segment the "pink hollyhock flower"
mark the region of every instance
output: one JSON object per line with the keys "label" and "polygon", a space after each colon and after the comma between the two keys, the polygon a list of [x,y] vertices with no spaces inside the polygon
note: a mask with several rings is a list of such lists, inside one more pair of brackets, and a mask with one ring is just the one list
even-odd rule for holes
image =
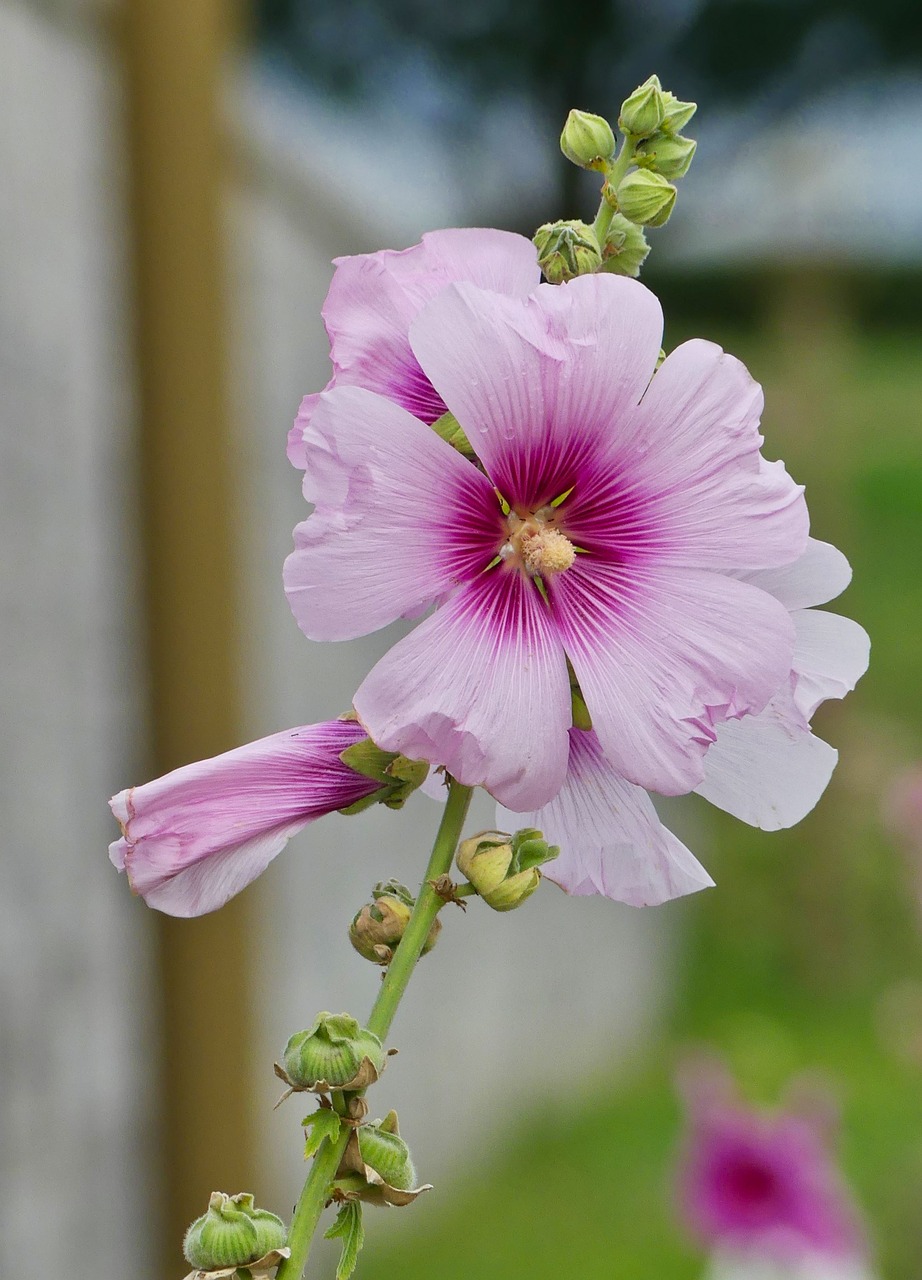
{"label": "pink hollyhock flower", "polygon": [[[424,304],[452,281],[465,281],[499,293],[522,297],[533,291],[542,278],[533,244],[522,236],[494,229],[448,229],[425,234],[420,244],[403,251],[386,251],[334,259],[336,270],[322,313],[330,341],[334,375],[327,386],[361,386],[395,401],[428,425],[446,412],[446,406],[420,366],[408,340],[409,326]],[[308,465],[302,436],[320,396],[306,395],[288,439],[288,455],[293,464],[303,469]]]}
{"label": "pink hollyhock flower", "polygon": [[292,836],[314,819],[360,801],[379,789],[380,784],[352,770],[340,760],[340,753],[367,737],[360,724],[338,720],[286,730],[209,759],[179,768],[155,781],[121,791],[109,803],[122,828],[122,838],[110,845],[110,858],[118,870],[126,872],[131,888],[151,906],[174,916],[192,917],[216,910],[263,872]]}
{"label": "pink hollyhock flower", "polygon": [[[868,666],[869,642],[865,631],[853,620],[812,608],[841,593],[851,578],[846,558],[832,546],[810,539],[803,555],[789,567],[747,574],[748,580],[775,596],[789,611],[796,632],[791,674],[761,713],[721,723],[704,760],[704,780],[694,789],[712,803],[750,824],[771,831],[796,824],[813,808],[830,780],[838,752],[810,732],[810,718],[823,700],[844,697]],[[597,734],[572,728],[568,773],[561,791],[548,805],[522,816],[499,808],[496,826],[534,825],[562,849],[559,857],[543,869],[546,875],[572,894],[600,893],[636,906],[654,905],[714,883],[687,848],[661,824],[646,792],[622,778],[603,753]]]}
{"label": "pink hollyhock flower", "polygon": [[678,347],[655,373],[663,320],[656,297],[635,281],[600,274],[557,288],[541,286],[527,298],[503,296],[464,283],[445,286],[410,323],[409,344],[426,377],[465,430],[485,470],[476,467],[394,402],[357,387],[335,386],[320,396],[303,428],[307,492],[316,510],[296,531],[296,549],[285,564],[287,593],[300,626],[311,639],[347,639],[438,606],[426,620],[379,662],[355,695],[355,709],[376,743],[443,766],[463,783],[483,785],[516,812],[536,809],[555,797],[566,776],[572,724],[568,658],[588,704],[599,743],[613,770],[629,783],[667,794],[685,793],[705,781],[704,757],[722,722],[761,712],[790,676],[795,634],[788,608],[744,575],[793,563],[807,546],[807,515],[801,492],[778,463],[766,463],[759,455],[761,392],[741,364],[712,344],[696,341]]}
{"label": "pink hollyhock flower", "polygon": [[[722,1259],[722,1275],[732,1275],[731,1259],[741,1268],[744,1261],[763,1265],[768,1276],[772,1265],[783,1264],[792,1270],[780,1273],[800,1275],[797,1263],[864,1264],[866,1248],[856,1209],[834,1163],[828,1145],[828,1116],[793,1110],[769,1112],[744,1106],[725,1083],[721,1088],[696,1089],[691,1096],[690,1128],[680,1174],[680,1200],[686,1222],[695,1236]],[[849,1272],[828,1270],[830,1276]]]}

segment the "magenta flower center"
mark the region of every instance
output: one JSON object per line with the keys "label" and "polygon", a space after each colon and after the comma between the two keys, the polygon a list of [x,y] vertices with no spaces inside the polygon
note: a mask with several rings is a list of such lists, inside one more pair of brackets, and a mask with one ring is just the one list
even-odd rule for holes
{"label": "magenta flower center", "polygon": [[499,548],[499,556],[509,567],[516,568],[528,576],[545,578],[564,571],[574,563],[576,548],[561,528],[557,509],[549,504],[533,512],[523,511],[510,511],[506,518],[505,538]]}

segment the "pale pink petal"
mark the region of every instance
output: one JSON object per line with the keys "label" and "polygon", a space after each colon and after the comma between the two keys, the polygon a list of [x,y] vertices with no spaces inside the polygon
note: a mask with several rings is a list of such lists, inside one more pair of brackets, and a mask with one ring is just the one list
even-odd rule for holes
{"label": "pale pink petal", "polygon": [[634,906],[656,905],[713,885],[713,880],[685,846],[662,825],[646,792],[620,778],[604,755],[595,733],[570,729],[570,758],[566,780],[555,798],[541,808],[521,815],[500,806],[497,811],[497,829],[510,831],[530,826],[540,829],[549,843],[560,845],[560,855],[542,868],[544,874],[572,895],[600,894]]}
{"label": "pale pink petal", "polygon": [[402,616],[414,616],[439,597],[487,566],[502,538],[501,511],[490,483],[480,471],[423,424],[392,402],[356,387],[341,387],[324,393],[303,433],[308,466],[304,484],[316,506],[314,513],[295,529],[295,549],[285,562],[284,579],[289,602],[303,633],[315,640],[341,640],[367,634]]}
{"label": "pale pink petal", "polygon": [[298,414],[292,427],[289,432],[287,444],[287,455],[292,465],[302,470],[306,469],[308,465],[306,451],[304,443],[304,431],[320,398],[319,392],[303,396]]}
{"label": "pale pink petal", "polygon": [[713,343],[693,339],[674,350],[658,370],[640,404],[620,422],[612,446],[611,483],[622,506],[629,492],[650,512],[653,524],[647,540],[657,563],[716,570],[751,569],[790,563],[803,553],[808,533],[808,517],[801,486],[795,485],[780,462],[768,463],[759,454],[762,438],[758,429],[763,393],[742,364]]}
{"label": "pale pink petal", "polygon": [[809,720],[822,702],[828,699],[842,699],[853,689],[868,667],[871,642],[864,628],[851,619],[816,609],[805,609],[792,614],[796,633],[793,666],[796,677],[794,700],[801,713]]}
{"label": "pale pink petal", "polygon": [[851,568],[843,553],[830,544],[809,537],[805,550],[797,560],[779,568],[744,571],[735,575],[772,594],[790,610],[799,610],[826,603],[843,592],[851,580]]}
{"label": "pale pink petal", "polygon": [[637,281],[608,275],[581,277],[563,286],[542,285],[527,299],[504,298],[461,283],[444,290],[420,314],[411,327],[411,344],[423,368],[465,431],[491,477],[509,500],[530,506],[549,502],[578,481],[581,462],[597,454],[603,442],[618,430],[619,420],[638,402],[654,370],[662,333],[662,311],[654,295]]}
{"label": "pale pink petal", "polygon": [[[422,237],[422,243],[402,251],[385,251],[336,259],[334,277],[323,308],[323,317],[330,339],[334,374],[329,386],[355,385],[374,391],[396,402],[428,424],[445,412],[444,403],[418,365],[408,340],[409,325],[422,306],[452,281],[465,281],[501,293],[524,297],[538,285],[541,276],[533,243],[520,235],[491,229],[463,228],[430,232]],[[288,455],[293,464],[303,469],[307,465],[301,443],[304,430],[316,405],[316,396],[305,399],[289,438]]]}
{"label": "pale pink petal", "polygon": [[380,747],[443,766],[465,785],[482,785],[505,804],[524,809],[544,803],[560,789],[566,770],[571,709],[568,675],[562,648],[551,627],[547,609],[533,584],[517,574],[497,567],[460,590],[380,660],[355,694],[354,708],[373,739]]}
{"label": "pale pink petal", "polygon": [[117,869],[126,871],[132,888],[151,905],[175,915],[191,916],[215,909],[262,872],[290,837],[313,819],[361,800],[379,788],[376,783],[352,770],[340,760],[340,753],[367,736],[356,722],[334,721],[288,730],[179,769],[149,783],[123,790],[109,802],[123,830],[122,838],[110,846],[110,857]]}
{"label": "pale pink petal", "polygon": [[810,732],[809,725],[792,702],[790,692],[785,688],[760,714],[721,724],[717,729],[717,739],[704,760],[704,781],[695,789],[699,795],[742,821],[766,831],[784,829],[801,821],[814,807],[827,787],[837,760],[836,750]]}
{"label": "pale pink petal", "polygon": [[715,574],[656,568],[622,568],[585,556],[549,583],[553,614],[603,748],[616,771],[635,784],[667,795],[692,791],[704,778],[703,756],[715,739],[715,728],[722,720],[760,711],[790,676],[794,632],[789,613],[773,597],[745,583]]}

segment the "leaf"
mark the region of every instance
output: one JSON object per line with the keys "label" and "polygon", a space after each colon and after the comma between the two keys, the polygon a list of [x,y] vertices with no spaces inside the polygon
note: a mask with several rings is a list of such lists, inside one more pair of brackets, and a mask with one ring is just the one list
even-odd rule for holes
{"label": "leaf", "polygon": [[305,1146],[305,1159],[309,1159],[316,1154],[324,1139],[329,1138],[330,1142],[335,1142],[339,1135],[340,1127],[340,1118],[337,1113],[327,1108],[321,1108],[305,1118],[302,1122],[303,1127],[307,1130]]}
{"label": "leaf", "polygon": [[348,1280],[356,1266],[358,1255],[364,1243],[364,1229],[362,1219],[362,1207],[360,1201],[354,1200],[342,1204],[335,1222],[325,1233],[325,1238],[331,1239],[341,1237],[343,1242],[341,1254],[336,1272],[336,1280]]}
{"label": "leaf", "polygon": [[444,440],[464,456],[470,459],[475,459],[476,455],[465,433],[455,417],[449,412],[447,412],[431,424],[434,431]]}

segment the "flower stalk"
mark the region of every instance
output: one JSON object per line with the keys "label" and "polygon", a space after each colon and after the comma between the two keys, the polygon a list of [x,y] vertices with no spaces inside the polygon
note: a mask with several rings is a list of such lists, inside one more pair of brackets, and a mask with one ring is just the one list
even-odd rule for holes
{"label": "flower stalk", "polygon": [[[383,1039],[390,1029],[400,1002],[424,947],[434,920],[446,901],[434,888],[435,881],[449,873],[474,790],[451,780],[447,802],[435,840],[423,884],[402,938],[388,967],[367,1023],[367,1029]],[[288,1239],[290,1255],[279,1267],[276,1280],[301,1280],[316,1229],[352,1131],[349,1125],[343,1124],[336,1140],[325,1139],[313,1160],[293,1217]],[[348,1100],[361,1094],[333,1093],[334,1108],[341,1114],[346,1114]]]}

